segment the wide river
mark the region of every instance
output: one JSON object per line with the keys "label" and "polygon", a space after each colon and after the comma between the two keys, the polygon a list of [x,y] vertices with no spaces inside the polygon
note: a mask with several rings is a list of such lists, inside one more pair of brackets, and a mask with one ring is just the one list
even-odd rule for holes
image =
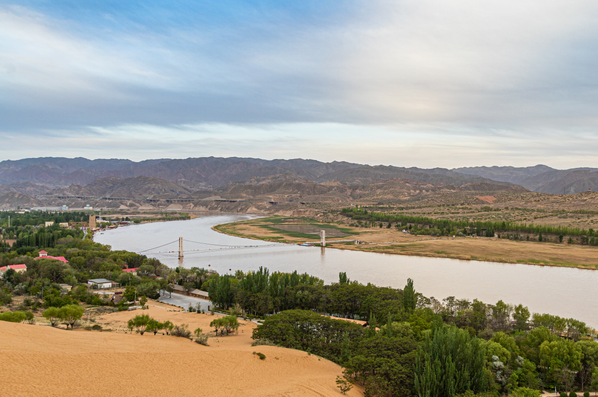
{"label": "wide river", "polygon": [[[346,272],[350,280],[403,289],[407,278],[412,278],[417,291],[440,300],[450,296],[471,299],[476,298],[487,303],[495,303],[499,300],[514,304],[522,303],[533,312],[546,313],[579,319],[598,329],[598,271],[565,268],[446,259],[359,252],[329,248],[311,247],[266,242],[229,236],[213,231],[211,227],[218,224],[250,219],[248,215],[211,215],[185,221],[151,223],[124,227],[96,234],[94,241],[112,246],[113,250],[126,250],[141,253],[158,259],[169,266],[198,267],[210,268],[221,274],[233,273],[237,270],[255,270],[262,266],[274,271],[307,273],[319,277],[328,283],[338,281],[338,272]],[[178,262],[178,237],[184,237],[184,259]]]}

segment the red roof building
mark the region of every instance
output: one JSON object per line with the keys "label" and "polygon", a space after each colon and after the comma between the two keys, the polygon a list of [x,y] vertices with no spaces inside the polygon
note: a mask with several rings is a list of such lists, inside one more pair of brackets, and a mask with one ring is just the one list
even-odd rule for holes
{"label": "red roof building", "polygon": [[27,266],[24,264],[17,264],[15,265],[10,265],[2,267],[0,267],[0,272],[4,273],[9,269],[15,270],[17,272],[23,272],[27,270]]}
{"label": "red roof building", "polygon": [[39,252],[39,256],[36,258],[34,258],[35,260],[40,259],[49,259],[56,260],[60,261],[64,263],[68,263],[68,261],[62,256],[58,257],[50,256],[49,257],[47,252],[42,250],[42,251]]}

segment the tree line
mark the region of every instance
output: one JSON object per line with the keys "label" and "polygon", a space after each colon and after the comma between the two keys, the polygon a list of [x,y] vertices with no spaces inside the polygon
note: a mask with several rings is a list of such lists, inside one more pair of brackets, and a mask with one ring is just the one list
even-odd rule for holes
{"label": "tree line", "polygon": [[[598,344],[587,336],[590,329],[581,321],[545,314],[531,313],[524,305],[509,305],[502,301],[492,304],[449,297],[441,301],[418,294],[411,279],[403,289],[364,285],[349,279],[345,273],[340,274],[338,283],[325,284],[319,279],[306,274],[270,272],[262,267],[254,272],[217,276],[209,280],[210,297],[222,310],[237,304],[247,315],[265,315],[265,322],[254,331],[254,339],[285,347],[303,350],[326,358],[343,366],[347,380],[364,385],[367,396],[456,396],[465,393],[472,395],[539,395],[537,391],[556,387],[561,390],[586,389],[598,388]],[[337,320],[332,317],[367,320],[367,327],[348,321]]]}
{"label": "tree line", "polygon": [[[561,243],[564,236],[577,236],[581,244],[598,245],[598,232],[592,229],[583,229],[570,227],[529,224],[502,221],[498,222],[488,221],[460,221],[444,219],[437,219],[421,216],[416,216],[398,213],[394,214],[370,211],[362,208],[343,208],[340,213],[345,216],[359,222],[364,221],[378,223],[394,224],[398,227],[411,228],[413,233],[420,234],[455,235],[461,233],[467,235],[473,234],[484,237],[494,237],[496,233],[506,234],[511,233],[517,234],[524,233],[541,236],[551,235],[558,236]],[[571,239],[570,243],[575,243]]]}

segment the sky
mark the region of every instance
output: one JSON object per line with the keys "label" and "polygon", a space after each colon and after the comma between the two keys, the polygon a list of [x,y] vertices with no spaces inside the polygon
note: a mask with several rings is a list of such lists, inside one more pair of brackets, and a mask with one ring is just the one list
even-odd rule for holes
{"label": "sky", "polygon": [[528,166],[542,163],[558,168],[596,166],[598,145],[598,2],[590,0],[396,0],[208,1],[26,0],[15,2],[0,0],[0,160],[46,156],[143,159],[218,156],[226,157],[297,158],[431,168],[488,165]]}

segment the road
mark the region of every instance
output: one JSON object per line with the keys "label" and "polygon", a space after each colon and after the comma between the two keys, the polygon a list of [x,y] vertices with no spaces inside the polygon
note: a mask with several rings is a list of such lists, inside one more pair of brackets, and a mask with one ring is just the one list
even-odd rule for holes
{"label": "road", "polygon": [[171,298],[168,292],[166,292],[165,295],[161,296],[158,301],[181,307],[185,309],[188,309],[190,305],[195,308],[197,307],[197,304],[200,304],[200,310],[208,311],[212,306],[212,302],[202,299],[176,293],[172,293]]}

